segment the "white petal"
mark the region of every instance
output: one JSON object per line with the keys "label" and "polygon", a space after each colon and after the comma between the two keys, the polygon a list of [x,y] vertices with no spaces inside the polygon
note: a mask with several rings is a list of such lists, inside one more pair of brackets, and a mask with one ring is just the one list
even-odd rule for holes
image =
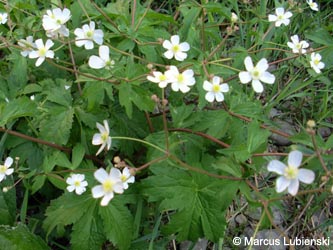
{"label": "white petal", "polygon": [[279,15],[284,15],[285,10],[284,9],[283,7],[280,7],[276,8],[276,14]]}
{"label": "white petal", "polygon": [[244,84],[249,83],[252,79],[251,74],[249,72],[245,71],[239,73],[240,82]]}
{"label": "white petal", "polygon": [[69,186],[67,186],[67,190],[70,192],[73,192],[75,190],[75,186],[73,185]]}
{"label": "white petal", "polygon": [[290,42],[287,42],[288,47],[292,49],[295,49],[296,48],[294,43]]}
{"label": "white petal", "polygon": [[175,59],[178,61],[182,61],[186,59],[187,58],[187,54],[183,52],[178,52],[176,53],[175,54]]}
{"label": "white petal", "polygon": [[283,175],[284,174],[284,170],[286,167],[287,166],[283,163],[277,160],[273,160],[271,161],[270,161],[267,167],[268,171],[274,172],[280,175]]}
{"label": "white petal", "polygon": [[84,187],[77,187],[75,191],[77,195],[80,195],[86,191],[86,188]]}
{"label": "white petal", "polygon": [[285,19],[281,21],[283,24],[287,26],[290,22],[290,20],[289,19]]}
{"label": "white petal", "polygon": [[100,69],[104,67],[105,67],[105,60],[104,62],[101,58],[94,55],[93,55],[89,57],[88,65],[92,68],[96,69]]}
{"label": "white petal", "polygon": [[5,174],[0,174],[0,182],[5,179]]}
{"label": "white petal", "polygon": [[179,36],[178,35],[174,35],[170,37],[172,38],[170,39],[172,44],[174,45],[178,45],[179,43]]}
{"label": "white petal", "polygon": [[290,184],[290,180],[284,177],[285,176],[281,176],[277,178],[276,183],[276,191],[279,193],[284,191]]}
{"label": "white petal", "polygon": [[96,133],[96,135],[95,133],[92,140],[92,144],[95,145],[99,145],[103,143],[103,141],[101,137],[101,134],[100,133]]}
{"label": "white petal", "polygon": [[111,193],[107,193],[103,198],[101,201],[101,206],[107,206],[110,201],[114,196],[114,194],[112,191]]}
{"label": "white petal", "polygon": [[210,81],[205,80],[203,84],[203,89],[207,91],[212,91],[212,87],[213,87],[212,83],[208,82]]}
{"label": "white petal", "polygon": [[104,60],[105,61],[109,61],[110,58],[109,53],[109,48],[106,46],[103,45],[99,47],[99,54],[100,58]]}
{"label": "white petal", "polygon": [[224,95],[221,93],[216,93],[215,96],[217,102],[221,102],[224,101]]}
{"label": "white petal", "polygon": [[[287,19],[288,19],[292,16],[292,13],[288,11],[284,14],[284,18]],[[289,19],[288,21],[289,24]]]}
{"label": "white petal", "polygon": [[277,16],[275,15],[270,15],[272,14],[268,15],[268,19],[270,22],[274,22],[277,21]]}
{"label": "white petal", "polygon": [[275,81],[275,76],[272,74],[268,72],[265,72],[261,75],[260,80],[261,81],[269,84],[273,84]]}
{"label": "white petal", "polygon": [[262,93],[264,89],[263,90],[263,86],[259,80],[252,80],[252,86],[255,92],[258,93]]}
{"label": "white petal", "polygon": [[13,158],[9,157],[7,157],[4,164],[8,169],[13,163]]}
{"label": "white petal", "polygon": [[83,38],[84,36],[84,32],[81,28],[77,28],[74,30],[74,34],[79,38]]}
{"label": "white petal", "polygon": [[111,168],[110,173],[110,177],[112,181],[117,182],[121,181],[121,173],[119,169],[115,168]]}
{"label": "white petal", "polygon": [[98,186],[93,187],[91,191],[92,193],[93,198],[99,198],[105,195],[105,193],[103,189],[103,186],[102,185],[98,185]]}
{"label": "white petal", "polygon": [[105,179],[106,181],[109,177],[109,176],[105,169],[101,168],[100,168],[94,172],[94,176],[96,180],[97,180],[101,183],[105,182]]}
{"label": "white petal", "polygon": [[288,156],[288,165],[290,166],[297,167],[297,168],[301,165],[303,154],[302,156],[302,152],[295,150],[296,151],[291,151]]}
{"label": "white petal", "polygon": [[263,72],[267,70],[269,66],[267,61],[266,58],[262,58],[257,64],[256,67],[260,70],[258,71]]}
{"label": "white petal", "polygon": [[50,58],[54,58],[54,52],[50,50],[48,52],[47,50],[45,57]]}
{"label": "white petal", "polygon": [[186,42],[184,42],[179,45],[180,46],[180,50],[185,51],[185,52],[189,50],[190,49],[190,45]]}
{"label": "white petal", "polygon": [[215,96],[213,92],[207,92],[205,96],[205,99],[209,102],[213,102],[215,98]]}
{"label": "white petal", "polygon": [[110,132],[109,127],[107,120],[103,120],[103,122],[105,130],[106,133],[109,134],[109,130]]}
{"label": "white petal", "polygon": [[220,77],[216,76],[214,76],[212,80],[212,83],[218,85],[220,84]]}
{"label": "white petal", "polygon": [[104,141],[103,143],[99,149],[96,153],[96,156],[102,152],[106,145],[106,144]]}
{"label": "white petal", "polygon": [[186,93],[190,91],[190,88],[189,87],[185,85],[181,85],[180,87],[179,85],[179,88],[182,93]]}
{"label": "white petal", "polygon": [[229,85],[225,83],[224,83],[220,85],[220,88],[221,92],[228,92],[229,90]]}
{"label": "white petal", "polygon": [[170,41],[168,40],[164,40],[163,44],[162,45],[165,49],[169,49],[168,50],[172,48],[172,45]]}
{"label": "white petal", "polygon": [[86,41],[84,47],[85,45],[85,49],[88,50],[95,48],[94,47],[94,43],[91,41]]}
{"label": "white petal", "polygon": [[5,173],[7,175],[11,175],[14,171],[14,169],[12,168],[10,168],[6,170]]}
{"label": "white petal", "polygon": [[37,39],[35,42],[36,46],[38,49],[44,47],[44,44],[42,39]]}
{"label": "white petal", "polygon": [[313,171],[306,169],[299,169],[298,175],[298,179],[302,182],[308,184],[312,183],[314,181],[315,177],[315,175]]}
{"label": "white petal", "polygon": [[254,67],[253,64],[252,60],[250,56],[247,56],[244,60],[245,67],[247,71],[252,71]]}
{"label": "white petal", "polygon": [[44,62],[45,58],[46,57],[39,57],[36,62],[35,65],[37,68],[39,66]]}
{"label": "white petal", "polygon": [[122,182],[121,181],[117,182],[116,184],[114,184],[113,188],[115,193],[119,193],[120,194],[124,192],[124,187]]}
{"label": "white petal", "polygon": [[107,149],[108,151],[111,147],[112,142],[112,138],[109,136],[107,139],[106,146],[107,144]]}
{"label": "white petal", "polygon": [[47,50],[54,45],[53,41],[49,39],[46,41],[45,47],[46,49]]}
{"label": "white petal", "polygon": [[295,196],[297,194],[299,187],[299,183],[298,179],[293,179],[295,180],[291,180],[289,185],[288,187],[288,191],[291,195]]}
{"label": "white petal", "polygon": [[174,55],[174,53],[170,50],[169,50],[165,52],[164,55],[167,59],[172,59]]}

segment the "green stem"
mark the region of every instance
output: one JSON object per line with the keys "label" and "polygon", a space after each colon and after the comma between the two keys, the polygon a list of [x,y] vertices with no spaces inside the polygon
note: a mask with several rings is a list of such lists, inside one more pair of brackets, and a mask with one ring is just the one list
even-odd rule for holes
{"label": "green stem", "polygon": [[116,136],[114,137],[112,137],[112,139],[117,140],[127,140],[139,142],[147,145],[158,150],[159,151],[165,153],[163,154],[168,154],[167,151],[161,148],[156,145],[151,143],[144,140],[139,139],[130,137]]}

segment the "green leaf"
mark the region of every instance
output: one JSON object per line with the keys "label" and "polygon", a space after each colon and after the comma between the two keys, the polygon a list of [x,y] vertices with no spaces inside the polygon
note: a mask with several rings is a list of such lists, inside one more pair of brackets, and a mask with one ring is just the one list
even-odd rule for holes
{"label": "green leaf", "polygon": [[13,60],[13,62],[12,69],[8,77],[8,86],[10,86],[11,95],[12,97],[16,96],[18,91],[24,86],[26,85],[28,79],[27,72],[27,65],[26,58],[23,57],[19,54],[12,54],[12,58],[9,59]]}
{"label": "green leaf", "polygon": [[264,144],[265,145],[267,144],[267,140],[270,134],[270,132],[266,129],[264,129],[260,128],[260,124],[258,122],[254,121],[252,121],[248,126],[247,146],[249,154],[250,153],[254,153],[260,146]]}
{"label": "green leaf", "polygon": [[130,212],[127,207],[122,200],[121,197],[115,197],[108,206],[99,208],[99,213],[103,221],[104,228],[104,232],[107,238],[113,243],[121,250],[129,249],[132,240],[133,234],[133,218]]}
{"label": "green leaf", "polygon": [[160,211],[176,211],[170,217],[170,222],[164,228],[164,232],[169,235],[174,234],[179,241],[188,240],[196,241],[200,236],[216,242],[223,236],[226,225],[225,212],[238,189],[239,182],[227,180],[218,180],[204,175],[186,171],[161,164],[150,167],[155,176],[149,177],[144,181],[144,193],[148,196],[150,201],[160,201]]}
{"label": "green leaf", "polygon": [[23,224],[19,223],[16,227],[3,226],[2,224],[0,227],[0,249],[9,250],[46,250],[50,249],[42,239],[36,235],[30,232],[28,228]]}
{"label": "green leaf", "polygon": [[75,145],[72,152],[72,164],[71,168],[74,169],[75,169],[79,166],[82,161],[85,154],[85,148],[82,146],[83,145],[78,143],[78,144]]}
{"label": "green leaf", "polygon": [[3,126],[12,120],[20,117],[31,116],[33,115],[35,110],[36,110],[36,106],[34,102],[33,102],[27,97],[20,97],[20,98],[12,100],[10,100],[8,104],[7,102],[2,112],[0,109],[0,126]]}
{"label": "green leaf", "polygon": [[49,112],[40,123],[40,136],[45,140],[51,141],[58,144],[62,144],[62,145],[66,144],[69,138],[73,120],[74,109],[72,107],[54,106]]}
{"label": "green leaf", "polygon": [[10,188],[7,192],[3,192],[2,189],[4,187],[12,186],[13,185],[13,181],[11,177],[9,177],[2,181],[0,188],[1,188],[0,192],[0,224],[4,224],[11,225],[14,223],[16,214],[16,193],[15,188]]}
{"label": "green leaf", "polygon": [[331,46],[333,43],[333,39],[331,35],[326,29],[322,28],[318,28],[318,29],[305,32],[305,37],[310,40],[314,41],[314,42],[322,45],[326,45]]}
{"label": "green leaf", "polygon": [[31,187],[32,194],[33,194],[39,190],[40,189],[41,189],[45,182],[46,178],[46,176],[44,175],[39,175],[35,177],[34,176],[33,182],[32,189]]}
{"label": "green leaf", "polygon": [[55,200],[51,201],[51,205],[47,208],[46,213],[46,219],[44,220],[43,227],[47,232],[49,235],[56,226],[61,228],[67,225],[77,222],[80,218],[87,219],[87,217],[82,217],[91,207],[96,205],[96,200],[91,197],[91,194],[84,194],[79,196],[72,193],[66,193],[61,196]]}
{"label": "green leaf", "polygon": [[213,166],[215,168],[228,173],[232,175],[232,176],[239,177],[239,178],[242,177],[242,172],[239,164],[233,161],[231,157],[220,157],[217,162],[214,163]]}

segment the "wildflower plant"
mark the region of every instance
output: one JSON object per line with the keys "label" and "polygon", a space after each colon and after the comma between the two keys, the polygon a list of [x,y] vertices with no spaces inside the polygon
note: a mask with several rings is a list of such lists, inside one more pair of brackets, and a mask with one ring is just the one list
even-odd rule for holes
{"label": "wildflower plant", "polygon": [[[42,2],[17,0],[0,2],[0,138],[0,245],[12,249],[73,249],[88,250],[113,249],[166,249],[186,241],[208,240],[206,249],[234,249],[232,237],[246,234],[242,228],[256,228],[253,238],[261,230],[278,230],[287,238],[328,237],[332,234],[329,207],[333,182],[332,70],[333,46],[330,2],[320,2],[320,10],[314,1],[135,1],[62,1]],[[315,223],[316,214],[324,215],[327,223],[318,227]],[[246,219],[242,226],[235,228],[241,213]],[[283,221],[279,223],[274,218],[276,210]]]}

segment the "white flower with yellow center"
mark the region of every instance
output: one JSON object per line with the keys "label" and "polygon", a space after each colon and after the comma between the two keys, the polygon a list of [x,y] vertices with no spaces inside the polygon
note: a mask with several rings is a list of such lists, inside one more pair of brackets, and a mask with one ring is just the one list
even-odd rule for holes
{"label": "white flower with yellow center", "polygon": [[181,73],[178,70],[176,66],[170,66],[170,69],[165,72],[165,76],[169,79],[171,83],[171,87],[173,91],[178,92],[179,90],[184,93],[188,92],[190,90],[189,86],[193,86],[195,83],[194,73],[193,70],[189,69]]}
{"label": "white flower with yellow center", "polygon": [[59,8],[58,8],[51,10],[47,10],[47,14],[43,16],[42,22],[43,28],[44,28],[46,32],[48,37],[55,37],[59,34],[62,36],[68,37],[69,35],[69,31],[66,27],[65,24],[71,17],[71,13],[69,9],[65,8],[62,10]]}
{"label": "white flower with yellow center", "polygon": [[153,76],[149,75],[147,77],[148,80],[155,83],[158,83],[158,86],[161,88],[165,88],[170,81],[167,76],[163,73],[158,71],[154,71],[152,72]]}
{"label": "white flower with yellow center", "polygon": [[48,39],[44,46],[44,43],[42,39],[39,39],[35,41],[36,47],[37,50],[34,50],[29,53],[29,58],[38,58],[35,64],[36,67],[40,66],[43,62],[44,62],[45,58],[54,58],[54,53],[52,50],[48,50],[55,44],[51,41],[53,40]]}
{"label": "white flower with yellow center", "polygon": [[292,16],[292,13],[288,11],[286,13],[283,7],[279,7],[278,9],[277,7],[275,11],[276,15],[268,15],[268,20],[271,22],[275,22],[275,26],[278,27],[279,27],[283,24],[287,26],[290,22],[289,18]]}
{"label": "white flower with yellow center", "polygon": [[314,3],[313,0],[307,0],[307,3],[311,9],[315,11],[319,11],[318,5],[315,1]]}
{"label": "white flower with yellow center", "polygon": [[224,99],[223,91],[224,93],[229,91],[229,87],[228,84],[224,83],[220,84],[220,77],[216,76],[214,76],[212,80],[212,82],[210,82],[206,80],[203,85],[204,90],[208,91],[205,96],[205,98],[208,102],[212,102],[215,100],[218,102],[222,102]]}
{"label": "white flower with yellow center", "polygon": [[128,189],[128,183],[134,183],[135,181],[135,177],[133,175],[132,176],[128,167],[125,167],[123,170],[121,175],[120,178],[123,184],[124,189]]}
{"label": "white flower with yellow center", "polygon": [[75,42],[76,46],[80,47],[84,46],[87,50],[95,48],[94,47],[94,42],[99,45],[102,45],[103,41],[104,34],[102,30],[100,29],[95,29],[95,22],[91,21],[88,26],[88,24],[83,25],[82,28],[76,28],[74,32],[76,36]]}
{"label": "white flower with yellow center", "polygon": [[96,155],[98,155],[106,146],[108,151],[109,150],[111,146],[111,142],[112,142],[111,138],[109,135],[109,126],[107,121],[105,120],[103,121],[104,125],[104,126],[101,124],[97,122],[96,125],[100,133],[95,133],[92,140],[92,144],[95,145],[101,145],[101,146],[97,152]]}
{"label": "white flower with yellow center", "polygon": [[311,57],[310,66],[314,69],[317,74],[321,73],[321,68],[322,70],[325,66],[326,65],[322,62],[321,61],[322,58],[320,54],[318,53],[313,52],[312,54],[311,52]]}
{"label": "white flower with yellow center", "polygon": [[14,160],[10,157],[7,157],[3,165],[0,164],[0,182],[5,179],[7,178],[5,177],[11,175],[14,171],[14,169],[9,167],[12,165],[13,161]]}
{"label": "white flower with yellow center", "polygon": [[123,193],[124,189],[124,187],[123,183],[121,179],[121,174],[120,170],[115,168],[111,168],[110,173],[107,173],[105,169],[101,168],[96,171],[95,170],[94,177],[102,184],[96,186],[92,188],[92,196],[95,198],[99,198],[103,197],[101,201],[101,206],[107,206],[110,201],[114,196],[114,193],[119,193],[119,194]]}
{"label": "white flower with yellow center", "polygon": [[270,73],[265,70],[267,70],[269,66],[267,61],[264,57],[258,62],[256,66],[254,66],[251,57],[247,56],[244,61],[245,66],[247,71],[239,72],[239,76],[241,83],[245,84],[251,82],[252,80],[252,86],[255,92],[260,93],[264,92],[263,91],[263,86],[261,82],[263,82],[269,84],[273,84],[275,81],[275,76]]}
{"label": "white flower with yellow center", "polygon": [[70,192],[76,191],[74,192],[79,195],[80,195],[86,191],[86,186],[88,186],[87,180],[86,182],[85,179],[85,175],[83,174],[72,174],[71,176],[66,179],[66,183],[70,186],[67,186],[67,190]]}
{"label": "white flower with yellow center", "polygon": [[0,24],[5,24],[6,23],[8,18],[8,14],[6,13],[0,13]]}
{"label": "white flower with yellow center", "polygon": [[315,175],[313,171],[306,169],[301,169],[299,168],[302,162],[303,154],[299,151],[295,150],[290,152],[288,156],[288,166],[278,160],[274,160],[270,161],[267,167],[268,171],[274,172],[282,176],[277,178],[276,185],[276,191],[279,193],[284,191],[287,187],[289,193],[294,196],[297,194],[299,187],[299,182],[302,182],[308,184],[312,183],[315,179]]}
{"label": "white flower with yellow center", "polygon": [[180,43],[180,39],[178,35],[173,35],[170,40],[165,40],[162,45],[167,50],[164,54],[165,57],[169,59],[172,59],[174,56],[177,61],[182,61],[187,58],[187,54],[185,52],[189,51],[190,47],[190,45],[186,42],[184,42]]}
{"label": "white flower with yellow center", "polygon": [[115,63],[113,59],[112,61],[110,58],[109,52],[109,48],[107,46],[103,45],[99,47],[99,56],[92,55],[89,59],[88,64],[91,68],[98,69],[104,68],[109,69],[113,68],[113,67]]}
{"label": "white flower with yellow center", "polygon": [[306,53],[306,48],[310,47],[309,46],[309,43],[303,40],[304,41],[299,41],[299,39],[298,35],[293,35],[295,36],[291,36],[291,38],[292,42],[287,42],[288,47],[291,48],[293,53],[300,54],[298,53],[302,54]]}

